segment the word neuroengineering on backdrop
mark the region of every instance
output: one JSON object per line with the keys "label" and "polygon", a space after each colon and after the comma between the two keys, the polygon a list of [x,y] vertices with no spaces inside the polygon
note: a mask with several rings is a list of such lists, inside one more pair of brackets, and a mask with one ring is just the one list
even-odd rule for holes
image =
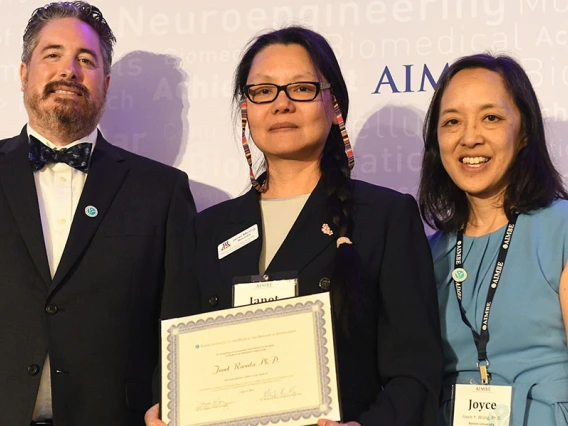
{"label": "word neuroengineering on backdrop", "polygon": [[[401,93],[424,92],[430,89],[435,90],[440,75],[448,68],[449,64],[447,62],[435,79],[430,68],[427,64],[423,64],[421,72],[413,70],[414,64],[402,65],[403,69],[385,66],[375,89],[371,94],[380,94],[385,85],[391,93]],[[415,85],[418,80],[420,82],[418,86]],[[394,69],[394,76],[390,69]],[[430,87],[427,87],[428,83]]]}

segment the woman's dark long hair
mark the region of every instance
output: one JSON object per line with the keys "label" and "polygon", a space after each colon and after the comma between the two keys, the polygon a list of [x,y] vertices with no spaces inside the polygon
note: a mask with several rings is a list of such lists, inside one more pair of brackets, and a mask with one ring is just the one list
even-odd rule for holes
{"label": "woman's dark long hair", "polygon": [[[346,122],[349,106],[349,99],[346,85],[339,64],[331,47],[325,38],[316,32],[300,26],[291,26],[258,36],[249,43],[235,72],[233,98],[236,110],[245,96],[244,89],[254,59],[258,53],[267,47],[276,44],[289,45],[293,44],[301,46],[306,50],[316,71],[331,84],[331,88]],[[338,227],[338,237],[352,238],[353,226],[353,208],[352,185],[348,160],[344,150],[344,144],[338,125],[333,125],[327,138],[320,161],[321,177],[328,193],[327,203],[332,215],[334,224]],[[332,280],[331,292],[335,315],[346,328],[349,320],[349,312],[354,302],[353,291],[351,283],[358,282],[358,259],[352,244],[341,244],[337,250],[334,273]]]}
{"label": "woman's dark long hair", "polygon": [[423,136],[425,145],[419,190],[419,205],[423,218],[430,226],[446,232],[454,232],[464,227],[469,219],[470,209],[465,193],[453,182],[443,167],[440,154],[438,139],[438,126],[441,100],[451,79],[461,70],[478,68],[492,71],[501,75],[507,90],[520,112],[521,120],[521,136],[526,142],[514,159],[506,175],[507,186],[505,192],[503,208],[509,219],[513,212],[528,213],[551,204],[557,198],[568,199],[568,194],[563,185],[561,177],[552,162],[547,147],[543,120],[537,96],[526,73],[518,62],[506,55],[493,56],[489,54],[477,54],[457,59],[441,76],[426,115],[423,131]]}

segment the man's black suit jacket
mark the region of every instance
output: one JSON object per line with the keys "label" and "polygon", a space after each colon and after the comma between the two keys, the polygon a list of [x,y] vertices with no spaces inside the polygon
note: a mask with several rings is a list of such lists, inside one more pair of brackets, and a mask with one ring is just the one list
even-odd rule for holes
{"label": "man's black suit jacket", "polygon": [[[0,343],[0,425],[27,426],[31,419],[46,353],[50,354],[54,419],[57,426],[83,426],[94,425],[117,426],[143,425],[143,413],[151,405],[151,379],[158,360],[160,314],[170,317],[178,316],[177,301],[184,300],[184,313],[198,310],[199,296],[188,287],[190,238],[188,233],[195,208],[185,173],[110,145],[100,134],[91,159],[91,165],[59,266],[52,280],[49,271],[32,168],[27,159],[29,147],[25,128],[19,136],[0,141]],[[99,214],[91,218],[84,212],[87,206],[95,206]],[[161,313],[162,303],[169,309]]]}
{"label": "man's black suit jacket", "polygon": [[[431,255],[415,200],[410,196],[359,181],[353,181],[355,227],[352,240],[360,259],[360,280],[357,287],[348,291],[355,292],[358,303],[349,335],[336,332],[339,386],[344,421],[358,421],[364,426],[411,426],[432,425],[435,420],[442,377],[442,354],[437,302]],[[258,193],[252,189],[245,195],[210,208],[196,215],[194,227],[196,250],[194,260],[195,281],[199,283],[204,312],[232,307],[232,277],[257,275],[262,243],[262,220]],[[296,221],[267,269],[267,274],[285,271],[298,271],[300,296],[329,290],[334,284],[330,281],[335,267],[337,231],[326,204],[326,190],[321,181],[310,196]],[[259,238],[222,259],[218,259],[218,245],[256,224],[259,228]],[[326,222],[334,232],[334,237],[323,233],[321,229]]]}

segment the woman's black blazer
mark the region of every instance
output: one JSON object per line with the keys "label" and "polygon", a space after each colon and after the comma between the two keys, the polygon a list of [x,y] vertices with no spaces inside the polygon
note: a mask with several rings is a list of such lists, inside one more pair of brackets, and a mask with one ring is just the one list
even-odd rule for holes
{"label": "woman's black blazer", "polygon": [[[385,188],[353,180],[354,209],[354,229],[352,241],[360,259],[360,279],[356,287],[357,311],[353,314],[349,335],[336,331],[337,359],[343,421],[357,420],[364,426],[417,426],[434,424],[442,375],[442,360],[437,300],[430,251],[414,198]],[[262,241],[262,220],[258,193],[253,188],[245,195],[214,206],[198,214],[194,221],[195,244],[192,259],[196,282],[200,291],[203,312],[229,308],[232,304],[232,279],[238,276],[257,275]],[[286,238],[267,269],[266,274],[293,270],[298,272],[300,296],[333,289],[332,275],[336,258],[336,230],[326,204],[326,190],[321,181],[310,196]],[[259,226],[260,238],[219,260],[217,246],[255,224]],[[331,236],[321,232],[322,224],[328,224],[335,233]]]}

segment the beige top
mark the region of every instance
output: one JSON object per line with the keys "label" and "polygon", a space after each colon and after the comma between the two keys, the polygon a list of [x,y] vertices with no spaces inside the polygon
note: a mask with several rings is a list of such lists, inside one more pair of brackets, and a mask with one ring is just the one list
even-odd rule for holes
{"label": "beige top", "polygon": [[285,239],[305,204],[310,194],[286,198],[268,199],[260,199],[262,221],[263,237],[261,254],[259,261],[259,273],[263,274],[269,265],[273,258]]}

